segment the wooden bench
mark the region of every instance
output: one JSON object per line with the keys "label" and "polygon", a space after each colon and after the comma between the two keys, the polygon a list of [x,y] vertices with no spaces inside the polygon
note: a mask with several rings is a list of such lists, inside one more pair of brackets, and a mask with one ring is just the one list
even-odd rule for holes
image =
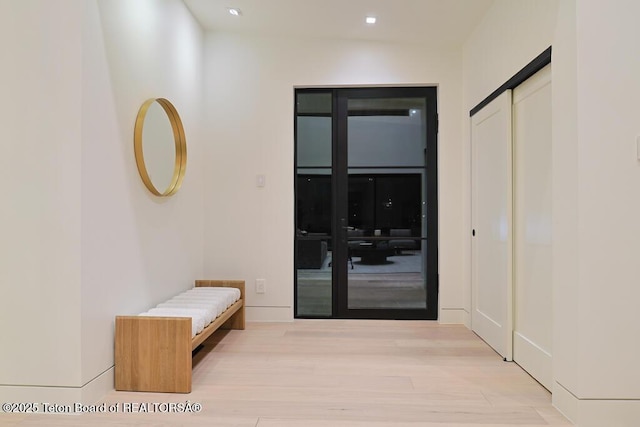
{"label": "wooden bench", "polygon": [[195,287],[231,287],[240,289],[241,298],[232,305],[199,333],[192,338],[191,317],[116,316],[115,329],[115,390],[127,391],[190,393],[192,385],[192,351],[201,344],[217,329],[245,329],[244,303],[245,295],[245,281],[196,280]]}

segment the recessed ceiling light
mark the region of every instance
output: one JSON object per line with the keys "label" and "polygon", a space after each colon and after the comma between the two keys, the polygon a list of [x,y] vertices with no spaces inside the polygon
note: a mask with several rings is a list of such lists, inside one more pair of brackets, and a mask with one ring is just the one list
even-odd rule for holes
{"label": "recessed ceiling light", "polygon": [[227,9],[229,13],[230,14],[234,16],[241,16],[242,14],[241,10],[237,8],[229,8]]}
{"label": "recessed ceiling light", "polygon": [[367,16],[365,20],[367,24],[375,24],[377,19],[373,16]]}

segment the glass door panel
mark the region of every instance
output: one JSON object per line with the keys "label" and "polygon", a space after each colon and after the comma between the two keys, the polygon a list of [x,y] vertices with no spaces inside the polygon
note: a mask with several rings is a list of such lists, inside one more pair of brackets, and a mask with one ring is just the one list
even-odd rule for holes
{"label": "glass door panel", "polygon": [[296,283],[295,292],[297,317],[329,317],[333,316],[332,267],[332,142],[333,138],[332,123],[332,92],[296,93],[296,223]]}
{"label": "glass door panel", "polygon": [[416,97],[386,98],[349,98],[347,102],[348,202],[348,252],[353,268],[348,269],[347,286],[347,310],[427,310],[425,265],[426,247],[423,248],[423,207],[426,136],[426,103],[424,98]]}

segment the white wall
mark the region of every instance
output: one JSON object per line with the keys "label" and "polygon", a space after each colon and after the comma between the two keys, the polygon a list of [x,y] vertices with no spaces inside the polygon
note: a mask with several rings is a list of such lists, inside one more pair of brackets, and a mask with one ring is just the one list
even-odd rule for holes
{"label": "white wall", "polygon": [[[291,321],[293,314],[294,143],[293,132],[294,87],[324,86],[401,85],[425,85],[438,84],[440,121],[439,152],[440,254],[440,319],[459,321],[463,318],[462,277],[459,269],[458,257],[462,249],[461,222],[461,174],[460,167],[461,145],[460,115],[461,107],[461,59],[458,53],[428,52],[416,46],[337,40],[293,39],[243,36],[227,33],[211,33],[206,36],[205,49],[207,116],[211,144],[207,146],[205,174],[205,210],[206,214],[205,273],[209,276],[246,279],[248,286],[247,302],[249,319]],[[255,278],[267,278],[267,292],[263,295],[254,293]],[[266,174],[266,187],[257,189],[254,178],[259,174]]]}
{"label": "white wall", "polygon": [[551,45],[555,31],[557,10],[559,0],[496,0],[493,5],[469,37],[463,48],[465,101],[465,108],[467,112],[510,78],[525,65]]}
{"label": "white wall", "polygon": [[579,230],[580,330],[578,349],[583,375],[579,381],[579,398],[615,399],[626,398],[640,399],[640,369],[632,369],[640,358],[640,327],[637,303],[640,299],[640,220],[640,163],[637,158],[636,137],[640,135],[640,59],[637,46],[640,34],[635,17],[640,16],[640,3],[632,0],[616,0],[605,3],[593,0],[582,0],[577,3],[577,71],[579,162]]}
{"label": "white wall", "polygon": [[[5,200],[10,209],[2,209],[2,265],[0,272],[4,295],[0,300],[2,347],[0,359],[0,401],[93,402],[113,387],[113,340],[115,315],[138,313],[192,285],[203,273],[203,243],[202,144],[201,121],[203,88],[202,31],[180,0],[26,1],[0,0],[0,42],[10,58],[0,70],[3,94],[9,101],[0,106],[5,150],[0,169],[6,185]],[[182,190],[166,201],[155,198],[145,189],[138,175],[133,154],[133,128],[138,108],[149,97],[166,97],[176,105],[185,126],[189,159]]]}
{"label": "white wall", "polygon": [[[553,397],[556,405],[564,390],[576,390],[579,377],[578,361],[581,356],[577,347],[579,326],[582,322],[579,316],[579,303],[580,287],[577,265],[580,253],[578,226],[580,220],[578,206],[578,190],[580,178],[578,169],[579,153],[577,120],[578,108],[577,102],[576,21],[575,0],[561,0],[558,11],[558,24],[553,47],[552,72],[552,214],[554,239],[552,251],[553,269],[552,273],[554,313],[553,331],[554,339],[553,371],[555,383]],[[566,409],[566,405],[559,405],[571,418],[576,419],[575,415]]]}
{"label": "white wall", "polygon": [[1,140],[0,173],[3,184],[2,208],[0,214],[0,282],[2,289],[0,300],[0,401],[17,401],[23,388],[33,386],[72,387],[80,383],[80,299],[81,233],[80,216],[81,194],[81,110],[79,81],[81,77],[81,25],[80,0],[50,2],[45,0],[12,1],[4,0],[0,2],[0,49],[3,53],[3,64],[0,68],[0,92],[4,101],[0,104],[0,127],[3,133]]}
{"label": "white wall", "polygon": [[[113,365],[113,323],[115,314],[136,314],[193,285],[195,279],[202,277],[203,223],[201,108],[203,95],[202,60],[203,33],[181,0],[151,0],[105,0],[86,3],[83,40],[82,225],[82,380],[84,385]],[[156,198],[144,186],[137,171],[133,150],[133,127],[138,109],[147,98],[164,97],[173,103],[182,119],[187,140],[187,170],[181,191],[167,200]]]}
{"label": "white wall", "polygon": [[[640,11],[640,4],[631,0],[620,0],[612,2],[563,0],[549,1],[497,1],[466,44],[464,58],[465,109],[471,108],[548,46],[553,45],[552,71],[553,75],[553,194],[554,380],[553,403],[580,426],[635,426],[640,418],[640,372],[636,368],[640,352],[640,327],[635,314],[640,296],[637,255],[640,251],[639,234],[640,199],[636,197],[640,183],[640,163],[637,159],[636,138],[640,133],[638,122],[640,94],[640,59],[636,53],[640,31],[633,21]],[[501,43],[491,34],[499,34],[507,42]]]}

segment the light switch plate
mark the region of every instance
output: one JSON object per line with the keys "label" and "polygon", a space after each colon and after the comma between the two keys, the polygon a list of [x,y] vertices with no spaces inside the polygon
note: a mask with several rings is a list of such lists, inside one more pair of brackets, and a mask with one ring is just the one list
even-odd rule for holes
{"label": "light switch plate", "polygon": [[636,140],[637,148],[637,159],[640,160],[640,136],[638,136]]}
{"label": "light switch plate", "polygon": [[266,292],[266,280],[264,279],[256,279],[256,293],[261,294],[267,293]]}
{"label": "light switch plate", "polygon": [[265,187],[266,180],[265,175],[257,175],[256,178],[256,183],[257,187]]}

